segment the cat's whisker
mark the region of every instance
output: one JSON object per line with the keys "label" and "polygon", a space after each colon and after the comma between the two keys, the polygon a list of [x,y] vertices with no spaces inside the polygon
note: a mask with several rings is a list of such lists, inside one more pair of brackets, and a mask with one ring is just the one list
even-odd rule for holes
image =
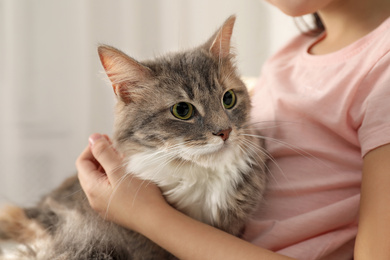
{"label": "cat's whisker", "polygon": [[[177,164],[173,173],[171,173],[171,176],[176,176],[176,173],[180,167],[181,169],[181,167],[186,164],[186,160],[183,159],[178,156],[180,154],[177,152],[183,152],[185,154],[191,154],[185,150],[187,149],[182,149],[179,151],[175,151],[175,153],[171,154],[169,158],[169,161],[167,161],[167,164],[171,163],[172,161],[177,160],[179,161],[179,164]],[[189,141],[188,143],[190,143]],[[191,147],[190,145],[189,147]]]}
{"label": "cat's whisker", "polygon": [[[122,186],[123,182],[125,182],[127,178],[131,178],[128,182],[128,186],[130,185],[133,179],[133,178],[137,177],[133,174],[129,173],[122,175],[121,177],[117,182],[115,185],[114,189],[110,196],[109,200],[107,204],[106,211],[104,218],[105,219],[107,219],[108,214],[110,206],[114,197],[114,196],[118,189],[121,184]],[[132,207],[133,207],[138,193],[142,186],[146,180],[143,180],[141,184],[139,186],[134,197],[134,199],[132,203]]]}
{"label": "cat's whisker", "polygon": [[112,169],[112,173],[110,174],[116,174],[122,171],[122,169],[126,168],[128,164],[128,161],[124,160],[124,162],[116,167]]}
{"label": "cat's whisker", "polygon": [[[241,143],[243,146],[243,150],[244,148],[247,152],[247,153],[252,155],[251,157],[256,161],[257,165],[264,165],[266,169],[270,172],[267,164],[266,159],[265,161],[261,155],[262,155],[267,159],[271,160],[272,161],[273,159],[269,153],[263,148],[257,144],[254,143],[248,140],[243,139],[242,141],[241,139]],[[261,162],[258,161],[259,158]],[[248,150],[249,148],[249,152]]]}
{"label": "cat's whisker", "polygon": [[[331,170],[331,171],[335,171],[334,170],[331,166],[327,164],[322,160],[312,154],[311,153],[304,150],[299,147],[277,139],[275,138],[260,135],[246,134],[242,134],[240,135],[248,136],[252,136],[252,137],[261,139],[276,143],[282,145],[286,147],[297,154],[309,160],[313,161],[317,164],[327,168]],[[278,164],[277,164],[275,159],[272,156],[272,161],[273,163],[277,168],[288,183],[289,183],[288,177]],[[271,174],[272,176],[272,171]]]}
{"label": "cat's whisker", "polygon": [[184,143],[179,143],[169,147],[169,146],[164,147],[163,149],[157,150],[148,150],[148,152],[149,154],[144,157],[143,160],[144,162],[148,164],[152,164],[160,160],[165,156],[172,154],[173,154],[172,150],[176,150],[174,149],[177,148],[186,143],[187,142],[182,142]]}
{"label": "cat's whisker", "polygon": [[151,160],[148,159],[146,160],[145,161],[152,164],[153,163],[156,161],[160,161],[161,160],[165,157],[166,158],[164,161],[163,168],[160,164],[159,171],[154,175],[157,175],[160,171],[162,169],[167,165],[174,160],[178,158],[178,153],[183,149],[177,149],[186,144],[190,143],[190,141],[184,141],[186,142],[179,143],[170,147],[166,147],[166,149],[157,152],[153,154],[151,154]]}
{"label": "cat's whisker", "polygon": [[141,184],[139,185],[135,193],[134,198],[132,202],[132,207],[134,207],[135,202],[140,191],[142,187],[145,182],[149,182],[149,183],[152,181],[148,180],[142,180]]}
{"label": "cat's whisker", "polygon": [[[153,165],[155,163],[159,161],[161,161],[163,162],[157,166],[159,167],[156,167],[156,170],[153,175],[150,179],[156,179],[156,176],[158,176],[164,168],[168,165],[173,161],[178,158],[178,154],[176,151],[172,151],[166,150],[165,151],[157,153],[154,154],[154,158],[151,159],[153,160],[145,160],[145,163]],[[176,147],[180,146],[178,145],[180,144],[176,145],[174,146]]]}
{"label": "cat's whisker", "polygon": [[[284,172],[280,167],[272,156],[272,155],[268,153],[265,149],[254,143],[248,140],[243,139],[243,145],[249,149],[251,149],[254,154],[255,154],[259,153],[263,155],[275,165],[286,179],[287,180],[286,176]],[[261,164],[259,163],[257,159],[254,160],[258,163],[258,165],[264,165],[268,172],[271,177],[277,182],[277,181],[269,167],[267,163],[258,155],[259,156],[255,156],[261,159]]]}
{"label": "cat's whisker", "polygon": [[167,147],[167,151],[172,150],[183,147],[185,145],[189,144],[193,142],[192,140],[188,140],[188,141],[181,142],[171,146]]}
{"label": "cat's whisker", "polygon": [[167,154],[169,155],[165,155],[165,159],[163,163],[159,165],[158,170],[157,172],[156,170],[155,176],[159,175],[162,170],[173,161],[177,158],[175,154]]}
{"label": "cat's whisker", "polygon": [[239,143],[237,147],[240,149],[240,150],[242,154],[247,154],[247,152]]}
{"label": "cat's whisker", "polygon": [[[243,143],[242,143],[238,144],[238,146],[239,148],[243,154],[252,154],[252,153],[251,149],[248,149],[247,145]],[[259,163],[257,159],[258,158],[256,158],[253,156],[251,156],[251,159],[255,161],[258,164]],[[252,161],[251,163],[251,168],[253,168]]]}
{"label": "cat's whisker", "polygon": [[73,196],[78,193],[82,193],[84,191],[82,190],[84,189],[80,188],[75,191],[71,193],[64,196],[63,198],[68,198]]}
{"label": "cat's whisker", "polygon": [[267,129],[272,129],[292,124],[296,124],[295,122],[281,121],[280,122],[276,121],[263,121],[261,122],[256,122],[247,124],[242,127],[243,130],[255,130],[259,131]]}
{"label": "cat's whisker", "polygon": [[309,152],[306,151],[298,147],[299,146],[292,145],[288,143],[278,139],[270,137],[260,135],[248,134],[241,134],[241,135],[254,137],[280,144],[288,148],[294,152],[306,158],[311,159],[317,161],[322,163],[320,164],[324,164],[325,163],[321,160],[320,160],[315,156]]}
{"label": "cat's whisker", "polygon": [[[304,157],[316,162],[318,164],[330,169],[330,170],[334,171],[334,170],[331,166],[327,164],[322,160],[318,159],[318,157],[303,149],[298,146],[290,144],[279,139],[274,138],[269,136],[257,135],[253,134],[253,137],[259,138],[267,141],[276,143],[282,145],[286,147],[292,151]],[[261,122],[253,122],[246,125],[247,128],[242,129],[244,130],[251,131],[260,131],[262,130],[276,128],[288,125],[301,125],[303,124],[299,122],[289,121],[263,121]],[[257,128],[252,126],[258,126],[264,124],[269,124],[267,123],[271,123],[271,125],[267,127],[261,127]]]}
{"label": "cat's whisker", "polygon": [[259,153],[261,154],[257,156],[255,156],[260,158],[262,162],[262,164],[263,164],[267,163],[262,159],[260,155],[264,155],[265,157],[269,158],[270,155],[269,154],[266,150],[257,144],[250,141],[251,140],[242,139],[241,141],[245,147],[249,148],[251,152],[252,153],[248,153],[252,155],[256,155]]}
{"label": "cat's whisker", "polygon": [[[126,167],[128,163],[129,162],[123,162],[123,163],[114,168],[110,174],[116,174],[116,172],[120,172],[120,170]],[[95,187],[90,188],[92,189],[98,189],[98,185],[99,187],[100,183],[106,181],[102,178],[100,179],[98,179],[98,183],[95,184]],[[71,197],[75,194],[80,193],[78,192],[83,192],[83,189],[81,188],[72,193],[67,195],[66,197]],[[84,200],[87,200],[87,197],[85,197]],[[101,196],[103,197],[104,195],[102,194]]]}
{"label": "cat's whisker", "polygon": [[285,124],[283,123],[290,124],[301,124],[298,122],[294,121],[278,120],[263,120],[261,121],[257,121],[255,122],[251,121],[246,124],[243,125],[243,127],[252,126],[252,125],[267,124]]}
{"label": "cat's whisker", "polygon": [[[117,182],[115,185],[114,189],[110,196],[109,200],[107,204],[106,213],[104,217],[104,219],[107,219],[109,208],[111,204],[115,194],[117,191],[120,185],[122,185],[124,181],[125,182],[127,178],[131,178],[128,182],[128,186],[130,185],[133,180],[136,176],[134,174],[128,173],[129,174],[124,174]],[[142,186],[146,181],[150,182],[152,181],[146,180],[142,180],[142,181],[137,190],[135,194],[134,199],[131,206],[133,207],[138,194]]]}
{"label": "cat's whisker", "polygon": [[178,176],[178,172],[180,168],[181,168],[185,165],[185,161],[184,160],[180,160],[180,163],[176,165],[175,170],[170,174],[174,177],[177,177]]}
{"label": "cat's whisker", "polygon": [[[192,141],[186,141],[170,146],[163,150],[156,151],[145,157],[145,163],[153,164],[159,161],[164,162],[157,167],[155,172],[151,179],[155,179],[155,176],[159,175],[163,169],[173,161],[178,158],[178,152],[183,152],[182,146],[189,144]],[[121,177],[116,186],[108,203],[107,210],[106,212],[108,213],[109,207],[112,201],[112,197],[118,188],[124,180],[130,176],[135,177],[130,173]],[[184,165],[185,161],[181,160],[177,166],[173,174],[173,177],[178,170]],[[130,162],[126,162],[119,166],[118,165],[118,169],[127,165]],[[142,183],[143,185],[145,181],[151,182],[150,180],[144,180]],[[139,190],[135,193],[138,194]],[[186,152],[188,151],[183,151]],[[133,203],[134,205],[134,200]]]}
{"label": "cat's whisker", "polygon": [[111,194],[109,198],[109,200],[107,204],[106,211],[104,218],[106,220],[108,215],[109,209],[115,194],[119,187],[125,179],[129,176],[131,175],[129,174],[125,174],[122,176],[121,177],[116,184],[115,183],[114,189]]}

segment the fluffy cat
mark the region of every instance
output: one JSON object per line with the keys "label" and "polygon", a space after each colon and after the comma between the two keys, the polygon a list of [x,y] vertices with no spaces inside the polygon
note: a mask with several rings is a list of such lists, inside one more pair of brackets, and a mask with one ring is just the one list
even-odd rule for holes
{"label": "fluffy cat", "polygon": [[[250,111],[250,102],[247,90],[237,74],[233,61],[230,44],[235,19],[233,15],[223,25],[205,44],[191,50],[167,55],[150,61],[138,62],[117,49],[107,46],[99,46],[98,51],[103,66],[111,82],[118,101],[116,105],[114,143],[116,149],[124,155],[126,170],[142,179],[156,183],[170,204],[191,217],[240,237],[246,222],[262,197],[266,184],[266,154],[262,143],[247,130]],[[22,259],[175,259],[172,255],[141,235],[104,220],[91,209],[76,176],[68,179],[58,188],[44,197],[36,207],[26,209],[12,206],[2,211],[0,218],[0,239],[17,241],[20,245],[13,254]]]}

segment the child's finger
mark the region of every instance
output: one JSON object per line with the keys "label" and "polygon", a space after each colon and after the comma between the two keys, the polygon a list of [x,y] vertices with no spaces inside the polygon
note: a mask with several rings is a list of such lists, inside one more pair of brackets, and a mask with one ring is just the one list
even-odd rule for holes
{"label": "child's finger", "polygon": [[99,170],[100,165],[95,159],[90,149],[90,147],[86,147],[76,161],[76,167],[78,171],[78,177],[81,185],[86,192],[88,194],[92,193],[101,182],[103,177],[107,178],[104,173]]}
{"label": "child's finger", "polygon": [[99,134],[92,134],[89,139],[91,146],[91,151],[93,155],[100,164],[104,169],[110,182],[110,183],[114,184],[122,177],[119,170],[122,166],[122,161],[120,155],[116,151],[109,140],[105,137]]}
{"label": "child's finger", "polygon": [[76,162],[76,167],[79,171],[80,169],[87,172],[95,171],[97,169],[98,165],[90,149],[90,147],[86,147],[77,159]]}

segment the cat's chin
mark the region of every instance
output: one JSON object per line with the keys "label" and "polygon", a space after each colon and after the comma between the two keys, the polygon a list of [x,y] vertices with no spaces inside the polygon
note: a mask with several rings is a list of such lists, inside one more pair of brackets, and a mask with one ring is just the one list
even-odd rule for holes
{"label": "cat's chin", "polygon": [[229,163],[235,159],[237,155],[238,150],[233,144],[229,142],[224,142],[226,143],[213,144],[203,148],[193,148],[194,151],[187,153],[183,153],[179,156],[184,160],[203,167],[212,169],[221,167],[224,163]]}
{"label": "cat's chin", "polygon": [[227,150],[227,146],[229,146],[230,145],[222,142],[220,143],[203,145],[201,146],[190,147],[183,149],[183,152],[179,154],[184,158],[182,159],[191,160],[195,157],[195,159],[199,157],[207,156],[207,157],[220,152],[223,150]]}

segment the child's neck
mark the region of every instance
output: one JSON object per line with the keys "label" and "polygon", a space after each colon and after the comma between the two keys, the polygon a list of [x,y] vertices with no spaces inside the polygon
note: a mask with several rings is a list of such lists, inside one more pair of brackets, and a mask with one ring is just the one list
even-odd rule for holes
{"label": "child's neck", "polygon": [[326,29],[326,37],[311,48],[310,52],[315,55],[328,54],[339,50],[351,44],[369,33],[379,26],[390,14],[390,1],[386,0],[356,0],[352,1],[335,1],[324,9],[318,11]]}

